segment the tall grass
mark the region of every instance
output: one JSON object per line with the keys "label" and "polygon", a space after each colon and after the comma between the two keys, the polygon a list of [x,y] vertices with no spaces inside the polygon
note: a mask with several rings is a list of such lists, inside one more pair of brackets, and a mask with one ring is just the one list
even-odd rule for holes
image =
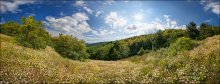
{"label": "tall grass", "polygon": [[74,61],[69,59],[63,58],[50,47],[45,48],[47,49],[36,50],[20,46],[14,43],[13,38],[5,35],[1,35],[1,46],[0,55],[1,53],[0,66],[1,69],[0,74],[0,83],[112,83],[162,83],[220,83],[220,51],[219,53],[220,45],[220,35],[208,38],[203,41],[199,42],[199,46],[193,49],[188,51],[184,51],[184,53],[178,54],[172,57],[167,56],[168,48],[163,48],[159,50],[150,52],[141,56],[136,56],[121,60],[117,61],[110,61],[88,60],[86,62]]}

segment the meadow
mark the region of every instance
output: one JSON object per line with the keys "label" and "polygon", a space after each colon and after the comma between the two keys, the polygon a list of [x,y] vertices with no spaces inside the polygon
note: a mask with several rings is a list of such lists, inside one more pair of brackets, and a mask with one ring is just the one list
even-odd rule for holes
{"label": "meadow", "polygon": [[196,41],[197,46],[190,50],[183,51],[179,51],[175,56],[169,56],[169,48],[162,48],[158,50],[154,51],[149,51],[149,53],[144,54],[140,56],[136,55],[131,57],[115,61],[110,61],[94,60],[88,59],[83,62],[66,58],[64,58],[57,53],[53,48],[48,46],[44,49],[38,49],[38,50],[17,45],[13,37],[1,34],[1,50],[0,69],[1,67],[0,76],[0,83],[102,83],[117,84],[140,83],[200,83],[204,83],[215,84],[220,82],[220,39],[220,35],[216,35],[205,39],[200,41]]}

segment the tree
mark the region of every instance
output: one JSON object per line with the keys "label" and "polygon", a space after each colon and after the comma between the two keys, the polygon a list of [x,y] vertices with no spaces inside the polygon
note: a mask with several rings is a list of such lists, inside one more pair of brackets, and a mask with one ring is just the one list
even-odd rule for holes
{"label": "tree", "polygon": [[108,58],[114,58],[111,60],[115,60],[127,57],[129,55],[130,49],[129,48],[124,42],[120,41],[116,41],[110,51],[110,57]]}
{"label": "tree", "polygon": [[165,47],[166,41],[166,40],[162,34],[161,30],[160,30],[155,34],[155,38],[154,36],[152,43],[152,48],[153,50],[163,47]]}
{"label": "tree", "polygon": [[16,40],[18,44],[23,46],[32,48],[37,49],[41,49],[42,47],[42,49],[46,48],[49,36],[49,34],[45,29],[42,22],[40,21],[37,22],[32,16],[26,18],[24,17],[22,20],[22,24],[19,31],[20,31],[19,35],[16,36]]}
{"label": "tree", "polygon": [[110,51],[110,58],[109,56],[110,60],[116,60],[120,59],[120,52],[118,51],[114,48],[113,47]]}
{"label": "tree", "polygon": [[11,36],[15,36],[19,34],[20,32],[19,33],[20,27],[21,26],[17,23],[13,21],[8,21],[10,22],[7,22],[3,24],[1,24],[0,31],[1,29],[1,33]]}
{"label": "tree", "polygon": [[200,39],[204,39],[211,36],[220,34],[220,28],[215,26],[210,25],[207,23],[202,23],[200,26],[199,30],[200,34]]}
{"label": "tree", "polygon": [[83,61],[83,60],[88,58],[89,54],[86,51],[86,46],[84,42],[85,41],[79,40],[69,35],[66,35],[60,34],[59,37],[54,37],[53,39],[55,46],[54,44],[54,49],[64,57],[71,58],[69,59],[79,60]]}
{"label": "tree", "polygon": [[143,55],[145,52],[145,50],[143,48],[142,46],[137,54],[139,55]]}
{"label": "tree", "polygon": [[187,31],[189,38],[193,39],[197,39],[199,35],[199,31],[197,30],[196,25],[194,22],[190,22],[186,27],[187,27]]}
{"label": "tree", "polygon": [[168,55],[170,56],[174,56],[177,55],[177,54],[187,50],[193,49],[196,45],[196,43],[192,40],[190,38],[184,37],[180,37],[182,38],[178,38],[176,42],[171,44],[170,48],[169,46],[169,51]]}

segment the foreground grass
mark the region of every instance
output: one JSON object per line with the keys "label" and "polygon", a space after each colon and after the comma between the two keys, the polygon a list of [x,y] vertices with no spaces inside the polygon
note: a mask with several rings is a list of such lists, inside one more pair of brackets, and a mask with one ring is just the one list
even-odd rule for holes
{"label": "foreground grass", "polygon": [[50,47],[40,50],[35,50],[17,45],[13,39],[13,37],[6,36],[1,34],[1,50],[0,69],[1,67],[0,75],[0,79],[1,83],[112,83],[174,83],[220,83],[220,51],[219,53],[220,45],[220,36],[215,36],[207,39],[199,43],[200,45],[192,50],[181,53],[176,56],[172,57],[167,56],[167,49],[165,48],[157,51],[151,52],[142,56],[136,56],[122,60],[116,61],[109,61],[89,60],[85,62],[74,61],[69,59],[63,58]]}
{"label": "foreground grass", "polygon": [[0,71],[1,82],[22,83],[40,83],[44,82],[51,83],[61,83],[59,82],[66,83],[104,83],[108,82],[109,83],[113,82],[117,82],[117,80],[127,80],[127,82],[134,80],[135,77],[139,68],[137,65],[127,61],[108,61],[88,60],[87,62],[83,62],[75,61],[69,59],[63,58],[50,47],[45,48],[47,49],[41,50],[35,50],[16,45],[12,37],[1,35],[1,57],[0,61],[1,67],[1,73]]}

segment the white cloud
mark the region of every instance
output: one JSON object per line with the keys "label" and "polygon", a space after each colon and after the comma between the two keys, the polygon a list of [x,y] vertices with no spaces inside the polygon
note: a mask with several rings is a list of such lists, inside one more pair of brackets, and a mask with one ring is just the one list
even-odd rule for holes
{"label": "white cloud", "polygon": [[129,1],[124,1],[126,3]]}
{"label": "white cloud", "polygon": [[19,11],[20,11],[22,10],[18,9],[20,5],[28,4],[32,4],[36,1],[21,0],[6,1],[3,1],[1,0],[0,3],[0,10],[1,8],[0,12],[3,13],[9,12],[16,13]]}
{"label": "white cloud", "polygon": [[112,30],[99,29],[98,31],[92,30],[92,34],[93,34],[99,37],[105,37],[109,35],[111,35],[117,32],[114,31]]}
{"label": "white cloud", "polygon": [[208,19],[203,22],[211,22],[212,20],[213,19]]}
{"label": "white cloud", "polygon": [[157,31],[158,30],[173,29],[184,29],[185,27],[184,25],[180,26],[178,26],[176,21],[169,18],[171,17],[168,15],[164,15],[164,18],[163,19],[155,18],[155,20],[150,23],[141,23],[131,24],[127,26],[124,28],[124,32],[130,34],[128,35],[134,36],[139,35],[152,33]]}
{"label": "white cloud", "polygon": [[106,4],[110,5],[114,3],[116,2],[113,0],[107,0],[103,3]]}
{"label": "white cloud", "polygon": [[140,20],[144,19],[144,17],[142,13],[137,13],[133,16],[134,20],[138,21],[142,21]]}
{"label": "white cloud", "polygon": [[175,28],[177,24],[178,23],[174,20],[171,20],[169,15],[163,15],[165,20],[166,20],[166,27],[169,28]]}
{"label": "white cloud", "polygon": [[169,22],[172,24],[170,25],[176,25],[176,23],[178,22],[174,21]]}
{"label": "white cloud", "polygon": [[157,18],[155,18],[155,21],[160,22],[161,22],[161,19]]}
{"label": "white cloud", "polygon": [[85,10],[90,14],[94,13],[93,12],[91,9],[86,6],[84,6],[83,9]]}
{"label": "white cloud", "polygon": [[175,28],[175,27],[177,23],[176,21],[170,21],[171,27],[169,28]]}
{"label": "white cloud", "polygon": [[122,27],[126,25],[127,21],[128,20],[126,20],[120,16],[115,12],[110,12],[105,18],[105,23],[110,24],[113,28],[118,27]]}
{"label": "white cloud", "polygon": [[71,15],[73,16],[67,16],[60,18],[55,18],[51,16],[47,16],[46,19],[48,21],[44,21],[45,25],[53,30],[49,31],[50,32],[51,32],[56,35],[58,35],[60,33],[68,34],[81,38],[83,37],[82,34],[87,32],[91,31],[91,29],[88,23],[87,24],[87,20],[89,20],[88,16],[84,13],[77,13],[75,14]]}
{"label": "white cloud", "polygon": [[213,2],[215,1],[209,1],[203,0],[200,2],[203,6],[204,4],[204,10],[206,11],[210,10],[214,13],[218,15],[220,15],[220,2],[218,1]]}
{"label": "white cloud", "polygon": [[133,32],[133,35],[140,35],[148,33],[151,31],[154,31],[151,29],[155,29],[153,27],[155,26],[153,24],[143,23],[139,23],[137,24],[131,24],[126,27],[125,26],[125,31],[124,29],[125,33],[129,33],[132,34]]}
{"label": "white cloud", "polygon": [[78,1],[76,1],[75,6],[82,6],[80,7],[86,6],[85,2],[82,0]]}
{"label": "white cloud", "polygon": [[101,11],[97,11],[95,16],[98,17],[101,13]]}
{"label": "white cloud", "polygon": [[164,18],[169,18],[169,15],[164,15],[163,14]]}
{"label": "white cloud", "polygon": [[93,10],[88,7],[86,3],[82,0],[78,1],[75,1],[77,2],[73,5],[76,6],[81,7],[85,10],[90,14],[94,13],[93,12]]}

